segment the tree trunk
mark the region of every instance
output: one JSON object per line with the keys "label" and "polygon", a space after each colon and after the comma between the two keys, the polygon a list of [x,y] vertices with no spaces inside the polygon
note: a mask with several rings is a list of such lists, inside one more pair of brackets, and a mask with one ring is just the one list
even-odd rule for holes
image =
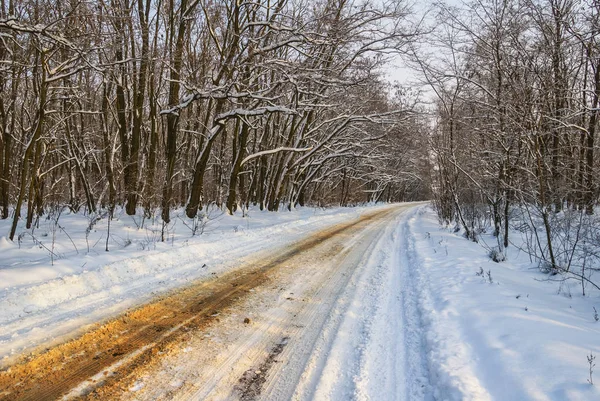
{"label": "tree trunk", "polygon": [[[167,120],[166,145],[165,153],[166,157],[166,170],[165,179],[163,187],[162,208],[161,216],[164,223],[170,223],[170,209],[172,202],[173,184],[173,180],[175,168],[177,145],[177,133],[179,118],[179,113],[167,113]],[[180,6],[179,24],[177,33],[177,37],[173,54],[170,77],[168,102],[170,107],[176,106],[179,102],[180,78],[182,66],[182,61],[186,31],[186,20],[187,0],[182,0]]]}
{"label": "tree trunk", "polygon": [[595,186],[593,170],[594,170],[594,140],[597,123],[599,101],[600,95],[600,57],[595,65],[594,82],[594,91],[592,95],[592,100],[591,115],[589,120],[589,124],[586,135],[586,202],[586,213],[589,215],[593,214],[593,210],[595,203]]}
{"label": "tree trunk", "polygon": [[15,213],[13,219],[9,236],[10,240],[14,240],[17,226],[20,216],[21,209],[25,196],[29,175],[30,163],[32,163],[33,152],[42,134],[45,120],[45,110],[47,95],[48,85],[46,81],[46,66],[44,50],[40,51],[41,77],[38,108],[36,122],[33,132],[25,151],[21,167],[21,177],[18,197],[15,207]]}
{"label": "tree trunk", "polygon": [[[230,176],[229,185],[228,198],[227,196],[226,206],[230,215],[231,215],[235,212],[236,204],[236,189],[238,181],[238,176],[241,166],[241,162],[245,156],[245,152],[249,129],[248,125],[244,122],[242,122],[242,126],[235,145],[234,150],[235,154]],[[237,152],[235,152],[236,146],[237,148]]]}

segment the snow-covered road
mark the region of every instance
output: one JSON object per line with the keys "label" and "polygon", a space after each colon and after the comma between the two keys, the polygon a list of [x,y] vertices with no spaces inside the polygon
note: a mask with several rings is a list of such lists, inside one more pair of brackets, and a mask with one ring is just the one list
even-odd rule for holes
{"label": "snow-covered road", "polygon": [[[208,332],[192,335],[158,364],[135,375],[136,379],[119,398],[134,400],[172,399],[183,400],[263,399],[270,400],[426,400],[432,397],[422,351],[420,323],[409,271],[401,268],[407,257],[402,247],[408,207],[399,207],[391,213],[343,234],[338,234],[319,246],[286,261],[271,284],[259,288],[246,300],[225,313],[220,324],[212,326]],[[250,324],[243,324],[248,317]]]}
{"label": "snow-covered road", "polygon": [[405,245],[406,214],[414,205],[395,205],[365,213],[359,218],[336,224],[276,251],[270,249],[241,258],[236,267],[209,281],[204,280],[89,331],[84,336],[27,359],[0,374],[0,393],[7,399],[54,399],[58,396],[110,399],[271,399],[275,400],[344,399],[429,399],[431,394],[421,341],[420,319],[414,302],[410,271],[400,268],[406,261]]}
{"label": "snow-covered road", "polygon": [[118,393],[118,398],[136,400],[175,399],[180,400],[262,399],[269,400],[431,400],[431,392],[421,338],[420,319],[414,297],[415,291],[409,270],[401,268],[408,264],[406,226],[409,206],[401,206],[372,220],[329,238],[321,244],[284,261],[269,284],[255,288],[251,296],[223,313],[220,321],[205,332],[192,334],[156,363],[132,375],[132,380]]}
{"label": "snow-covered road", "polygon": [[[148,223],[141,229],[134,220],[121,219],[111,224],[114,237],[127,238],[131,245],[105,253],[103,247],[91,247],[86,254],[74,253],[71,243],[76,244],[78,249],[85,249],[87,243],[101,243],[106,233],[105,221],[99,222],[91,234],[86,231],[87,217],[70,214],[62,218],[65,230],[57,235],[56,249],[61,249],[61,259],[52,261],[42,246],[10,243],[0,236],[0,368],[12,364],[21,354],[39,351],[84,333],[96,323],[104,321],[176,288],[180,288],[198,280],[206,280],[238,268],[243,257],[262,251],[269,252],[290,246],[303,238],[327,227],[358,218],[365,212],[374,210],[379,207],[360,207],[356,208],[319,209],[303,208],[292,213],[275,213],[252,211],[251,216],[222,216],[209,222],[203,235],[192,237],[180,230],[175,241],[147,243],[155,228]],[[36,234],[43,239],[49,236],[50,228],[41,226]]]}

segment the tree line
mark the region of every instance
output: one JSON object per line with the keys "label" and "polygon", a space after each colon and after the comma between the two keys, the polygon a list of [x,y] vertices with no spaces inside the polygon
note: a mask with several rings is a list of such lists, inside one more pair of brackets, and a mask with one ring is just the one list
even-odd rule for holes
{"label": "tree line", "polygon": [[[570,271],[577,264],[584,269],[592,260],[579,257],[584,253],[589,256],[598,243],[598,223],[592,218],[599,197],[597,139],[600,87],[600,2],[593,0],[476,0],[465,2],[460,6],[438,5],[433,12],[439,23],[427,40],[426,46],[415,46],[413,61],[435,93],[435,122],[431,144],[436,166],[435,181],[436,207],[442,220],[455,223],[474,241],[488,223],[498,241],[496,249],[501,254],[510,243],[509,225],[532,235],[531,251],[546,261],[551,271]],[[435,57],[428,49],[436,49]]]}
{"label": "tree line", "polygon": [[0,218],[12,218],[11,240],[21,219],[29,229],[49,208],[64,207],[94,213],[106,211],[111,218],[117,205],[125,208],[127,214],[160,212],[164,222],[169,223],[174,207],[185,207],[185,214],[192,219],[204,205],[216,204],[232,213],[251,204],[270,210],[307,204],[348,204],[360,201],[419,199],[428,196],[427,124],[415,108],[415,94],[406,88],[389,86],[383,75],[384,67],[394,55],[405,53],[419,35],[419,27],[411,22],[412,11],[404,1],[292,0],[53,0],[0,0]]}

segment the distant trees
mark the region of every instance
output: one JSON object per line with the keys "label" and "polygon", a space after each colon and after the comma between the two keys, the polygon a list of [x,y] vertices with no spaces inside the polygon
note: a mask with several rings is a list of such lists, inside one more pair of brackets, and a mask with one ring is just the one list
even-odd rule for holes
{"label": "distant trees", "polygon": [[11,240],[21,218],[29,228],[50,206],[65,205],[76,211],[83,207],[91,214],[104,209],[111,216],[119,204],[131,215],[142,209],[149,216],[159,209],[164,223],[170,220],[172,206],[184,206],[187,215],[192,218],[203,206],[214,202],[230,212],[256,204],[268,211],[308,203],[349,203],[368,200],[395,200],[427,197],[429,156],[424,145],[426,124],[407,96],[396,96],[380,75],[390,55],[405,52],[419,32],[409,23],[410,9],[403,1],[371,1],[231,0],[130,0],[49,2],[1,0],[0,9],[0,218],[13,218]]}

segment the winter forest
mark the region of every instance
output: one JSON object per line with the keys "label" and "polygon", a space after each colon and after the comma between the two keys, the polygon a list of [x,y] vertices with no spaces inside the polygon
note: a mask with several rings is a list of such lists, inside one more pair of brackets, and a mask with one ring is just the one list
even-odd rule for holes
{"label": "winter forest", "polygon": [[0,112],[2,131],[0,167],[2,218],[15,220],[9,237],[14,238],[18,216],[25,219],[28,228],[49,209],[64,207],[111,214],[116,206],[125,206],[127,214],[144,213],[151,216],[158,208],[168,224],[171,208],[182,206],[190,219],[204,206],[214,204],[232,212],[251,203],[272,211],[300,204],[346,204],[369,201],[393,201],[427,196],[429,188],[421,177],[427,170],[427,138],[424,119],[414,113],[416,100],[406,88],[391,87],[383,79],[382,67],[390,56],[406,50],[418,31],[408,22],[409,6],[398,2],[383,3],[336,1],[213,1],[197,0],[24,1],[2,0],[0,56],[2,60]]}
{"label": "winter forest", "polygon": [[600,355],[600,115],[600,0],[0,0],[0,400],[288,400],[529,401],[600,400],[597,359]]}
{"label": "winter forest", "polygon": [[[177,207],[192,219],[210,205],[232,213],[253,205],[271,211],[303,205],[347,205],[367,202],[433,199],[441,221],[454,225],[474,242],[483,231],[492,230],[498,242],[489,252],[500,261],[509,242],[511,224],[528,235],[530,252],[546,262],[549,271],[576,271],[585,279],[585,265],[593,263],[598,236],[594,213],[598,200],[596,138],[600,89],[600,3],[594,0],[483,0],[425,5],[399,0],[271,0],[243,1],[181,0],[32,1],[1,0],[0,8],[0,203],[2,219],[12,220],[9,238],[14,239],[19,223],[30,229],[44,215],[66,209],[111,219],[117,206],[130,215],[158,215],[166,225]],[[400,61],[411,78],[390,84],[389,66]]]}
{"label": "winter forest", "polygon": [[506,247],[511,243],[510,228],[526,239],[526,252],[541,261],[541,268],[551,274],[564,273],[581,281],[584,294],[591,270],[597,270],[600,233],[600,221],[594,216],[599,194],[597,182],[598,165],[595,139],[598,123],[600,84],[600,1],[508,1],[478,1],[467,3],[458,9],[443,5],[436,7],[436,14],[443,22],[432,36],[438,55],[414,54],[414,61],[435,93],[435,125],[429,141],[435,160],[434,196],[437,213],[444,222],[454,222],[467,238],[477,242],[480,233],[492,231],[497,240],[496,246],[490,247],[490,257],[498,262],[504,260]]}

